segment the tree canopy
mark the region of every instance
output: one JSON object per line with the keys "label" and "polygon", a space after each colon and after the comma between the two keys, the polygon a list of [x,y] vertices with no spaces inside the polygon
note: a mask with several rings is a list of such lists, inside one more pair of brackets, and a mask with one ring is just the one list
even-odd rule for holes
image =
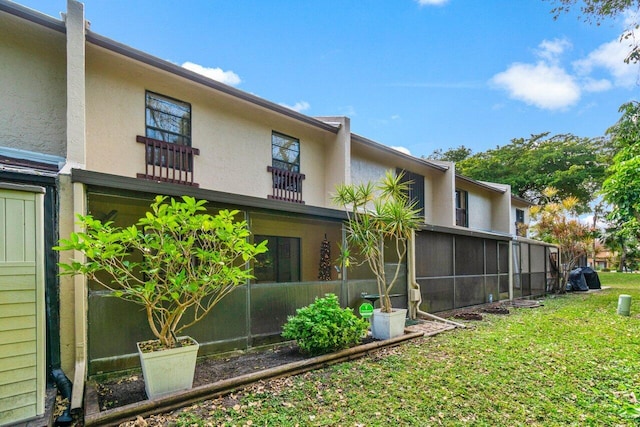
{"label": "tree canopy", "polygon": [[452,162],[456,163],[466,159],[472,155],[472,150],[464,145],[460,145],[459,147],[455,148],[451,148],[443,152],[443,149],[437,149],[433,151],[430,155],[421,157],[429,160],[446,161]]}
{"label": "tree canopy", "polygon": [[583,138],[568,134],[557,135],[549,137],[549,133],[543,133],[529,137],[513,139],[510,144],[473,155],[457,163],[456,168],[461,174],[477,180],[509,184],[514,195],[536,202],[544,201],[543,190],[548,187],[555,188],[560,199],[572,196],[578,199],[579,211],[588,211],[588,203],[593,200],[595,192],[600,189],[611,154],[608,141],[602,138]]}
{"label": "tree canopy", "polygon": [[[561,15],[579,7],[580,16],[587,22],[599,25],[604,21],[608,19],[614,19],[621,16],[628,18],[631,16],[626,12],[635,12],[634,17],[637,17],[637,14],[640,10],[640,0],[550,0],[557,5],[551,11],[556,19]],[[638,63],[640,60],[640,46],[634,34],[639,27],[639,25],[636,18],[626,20],[626,27],[623,31],[620,37],[620,42],[628,42],[630,50],[625,60],[626,63]]]}
{"label": "tree canopy", "polygon": [[607,131],[616,150],[616,153],[607,171],[607,175],[602,188],[605,200],[613,206],[611,219],[630,230],[634,230],[636,234],[640,234],[640,151],[640,102],[630,102],[622,106],[620,110],[622,115],[620,120]]}

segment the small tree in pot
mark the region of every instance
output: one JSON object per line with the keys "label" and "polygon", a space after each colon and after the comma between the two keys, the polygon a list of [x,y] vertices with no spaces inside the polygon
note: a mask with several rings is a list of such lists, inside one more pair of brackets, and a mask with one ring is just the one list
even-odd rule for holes
{"label": "small tree in pot", "polygon": [[[391,291],[398,280],[407,251],[409,240],[413,231],[417,229],[422,220],[414,204],[408,197],[408,182],[402,180],[403,174],[396,174],[388,170],[377,183],[368,182],[362,184],[338,185],[333,198],[334,203],[344,208],[347,214],[347,245],[357,248],[375,276],[380,298],[380,312],[389,314],[393,312],[390,296]],[[388,278],[385,270],[384,253],[385,243],[394,251],[398,261],[392,276]],[[343,255],[343,261],[347,267],[350,262],[349,257]],[[404,317],[402,317],[402,326],[404,326]],[[376,331],[374,326],[373,331],[375,337]],[[377,312],[374,315],[374,322]]]}
{"label": "small tree in pot", "polygon": [[[113,296],[144,306],[150,330],[157,339],[154,348],[169,349],[189,344],[190,340],[179,340],[178,335],[185,329],[203,319],[221,299],[253,276],[246,265],[258,254],[266,252],[266,241],[256,245],[247,242],[250,234],[245,221],[235,221],[238,211],[221,210],[215,217],[206,213],[205,202],[184,195],[180,201],[162,196],[157,196],[144,217],[135,225],[125,228],[114,227],[111,222],[104,223],[89,216],[78,215],[79,223],[86,231],[71,234],[70,239],[62,239],[55,249],[61,251],[72,250],[81,252],[87,258],[59,264],[63,275],[83,274],[110,290]],[[148,394],[158,395],[165,394],[166,390],[150,393],[147,386]],[[195,368],[195,354],[192,361]]]}

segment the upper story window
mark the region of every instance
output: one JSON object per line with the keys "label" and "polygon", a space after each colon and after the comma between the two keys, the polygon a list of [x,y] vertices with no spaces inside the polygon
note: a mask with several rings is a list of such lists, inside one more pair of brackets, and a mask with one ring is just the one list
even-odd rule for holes
{"label": "upper story window", "polygon": [[468,192],[464,190],[455,190],[456,214],[456,225],[458,226],[469,227],[468,216]]}
{"label": "upper story window", "polygon": [[525,214],[524,210],[520,209],[516,209],[516,224],[515,222],[516,230],[516,234],[517,236],[526,237],[527,231],[528,226],[525,223]]}
{"label": "upper story window", "polygon": [[396,172],[398,175],[403,174],[401,182],[408,182],[408,197],[411,203],[415,203],[415,209],[419,210],[419,215],[424,219],[425,198],[424,191],[424,176],[400,168],[396,168]]}
{"label": "upper story window", "polygon": [[299,173],[300,171],[300,143],[298,139],[276,132],[272,132],[272,167],[279,169]]}
{"label": "upper story window", "polygon": [[302,182],[305,178],[304,174],[300,173],[300,140],[274,131],[272,134],[272,165],[267,167],[267,171],[272,174],[272,186],[273,192],[268,198],[303,204],[302,193]]}
{"label": "upper story window", "polygon": [[146,94],[146,137],[169,143],[172,143],[187,146],[191,146],[191,104],[147,91]]}
{"label": "upper story window", "polygon": [[145,172],[137,174],[138,178],[196,186],[199,186],[194,181],[194,156],[199,155],[199,150],[191,146],[191,104],[147,91],[145,95],[145,136],[136,136],[136,142],[145,144]]}

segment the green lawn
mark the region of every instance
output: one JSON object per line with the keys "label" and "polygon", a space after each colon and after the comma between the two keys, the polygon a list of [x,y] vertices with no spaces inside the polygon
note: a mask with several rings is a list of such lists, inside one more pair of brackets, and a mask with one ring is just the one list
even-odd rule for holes
{"label": "green lawn", "polygon": [[[587,294],[574,294],[544,299],[544,307],[513,309],[509,316],[486,315],[484,321],[468,323],[474,327],[460,329],[381,351],[370,357],[297,376],[263,383],[232,396],[195,405],[177,416],[178,425],[329,426],[423,426],[434,425],[515,426],[519,425],[638,426],[640,422],[632,417],[640,395],[640,274],[601,273],[601,281],[611,289]],[[623,293],[632,295],[631,317],[616,314],[618,295]]]}

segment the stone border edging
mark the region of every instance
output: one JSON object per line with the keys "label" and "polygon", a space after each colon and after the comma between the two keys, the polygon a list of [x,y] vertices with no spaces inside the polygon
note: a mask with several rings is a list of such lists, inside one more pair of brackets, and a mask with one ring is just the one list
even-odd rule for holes
{"label": "stone border edging", "polygon": [[139,416],[145,416],[174,410],[195,402],[220,396],[234,391],[261,380],[285,376],[294,375],[345,361],[359,358],[378,348],[394,346],[406,341],[424,336],[424,331],[408,333],[388,340],[374,342],[328,354],[298,361],[252,373],[200,386],[153,400],[146,400],[100,412],[96,405],[85,404],[84,426],[106,426],[115,425]]}

